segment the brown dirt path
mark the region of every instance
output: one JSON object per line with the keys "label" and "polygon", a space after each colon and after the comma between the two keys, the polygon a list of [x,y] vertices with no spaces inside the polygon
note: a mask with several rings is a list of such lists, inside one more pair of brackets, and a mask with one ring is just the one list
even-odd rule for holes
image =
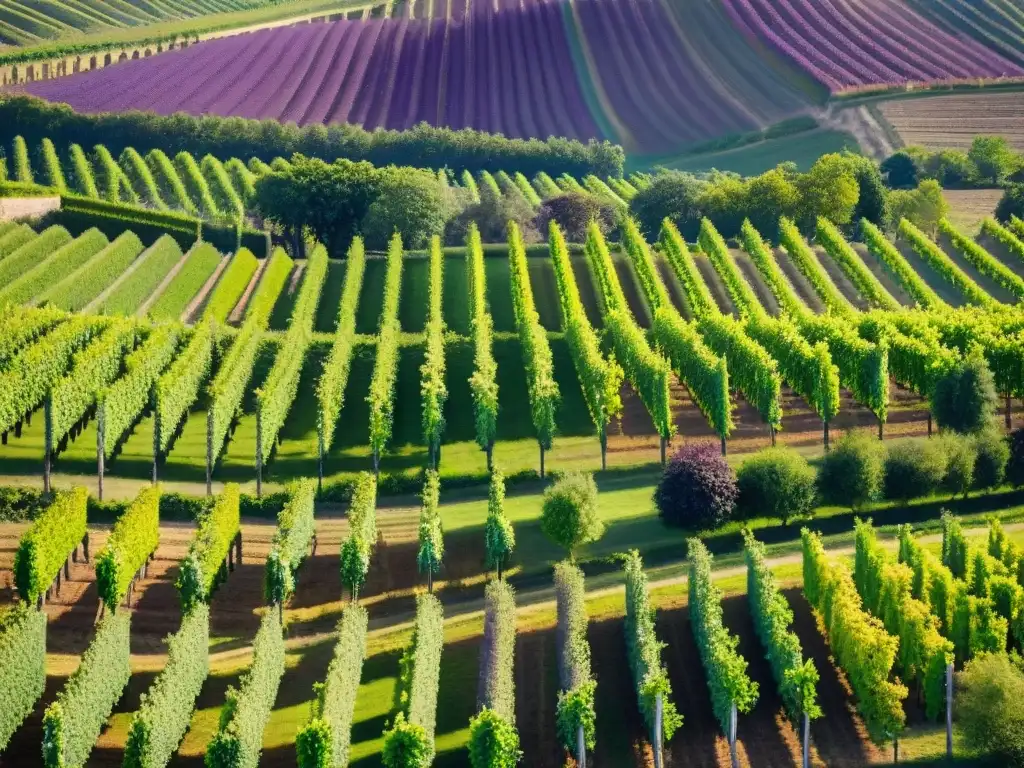
{"label": "brown dirt path", "polygon": [[915,302],[895,277],[871,251],[863,243],[850,243],[867,267],[875,276],[887,291],[902,305],[908,307],[915,307]]}
{"label": "brown dirt path", "polygon": [[770,315],[774,316],[778,315],[780,310],[778,301],[748,254],[738,249],[730,249],[739,270],[756,295],[761,304]]}
{"label": "brown dirt path", "polygon": [[780,269],[802,301],[814,312],[818,314],[823,313],[825,309],[823,301],[809,281],[797,268],[784,248],[775,248],[774,253]]}
{"label": "brown dirt path", "polygon": [[814,250],[822,266],[835,286],[848,302],[858,309],[865,310],[870,308],[869,304],[843,270],[826,250],[819,246],[815,246]]}

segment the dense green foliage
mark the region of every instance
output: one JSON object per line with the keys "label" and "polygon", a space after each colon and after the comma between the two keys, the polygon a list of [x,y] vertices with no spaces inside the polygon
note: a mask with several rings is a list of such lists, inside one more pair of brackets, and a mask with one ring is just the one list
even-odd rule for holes
{"label": "dense green foliage", "polygon": [[[661,659],[662,644],[656,634],[654,609],[651,605],[647,577],[643,569],[643,563],[637,551],[631,551],[625,556],[626,592],[626,613],[624,627],[627,650],[639,707],[649,731],[657,739],[671,740],[677,729],[683,725],[683,719],[671,697],[672,691],[667,670]],[[662,734],[655,734],[657,703],[659,695],[662,699]]]}
{"label": "dense green foliage", "polygon": [[997,303],[936,244],[923,232],[908,220],[904,219],[899,223],[898,234],[906,240],[917,255],[943,278],[952,284],[971,303],[992,309]]}
{"label": "dense green foliage", "polygon": [[76,671],[68,680],[54,702],[48,706],[43,717],[42,755],[45,768],[83,768],[95,743],[131,676],[130,661],[130,611],[109,614],[99,622],[94,637],[83,655]]}
{"label": "dense green foliage", "polygon": [[488,309],[486,294],[486,278],[480,233],[474,224],[470,226],[466,247],[467,271],[469,286],[469,298],[474,350],[474,370],[470,379],[477,444],[487,452],[489,467],[497,430],[499,396],[497,380],[497,365],[493,353],[493,319]]}
{"label": "dense green foliage", "polygon": [[564,748],[577,758],[578,730],[583,728],[585,748],[592,751],[596,743],[596,723],[595,700],[597,682],[592,675],[590,646],[587,637],[587,616],[585,600],[585,584],[583,572],[570,562],[563,561],[556,564],[554,570],[556,604],[558,620],[556,634],[560,688],[558,698],[556,717],[556,729],[559,741]]}
{"label": "dense green foliage", "polygon": [[974,351],[965,358],[961,358],[951,369],[936,381],[930,405],[939,427],[961,433],[977,434],[991,424],[998,401],[993,375],[981,353]]}
{"label": "dense green foliage", "polygon": [[516,616],[514,590],[503,580],[494,580],[487,585],[485,593],[484,636],[480,654],[480,679],[477,700],[479,712],[471,721],[469,744],[470,761],[473,768],[513,768],[522,756],[519,746],[519,737],[515,725],[514,655],[516,643]]}
{"label": "dense green foliage", "polygon": [[367,398],[370,408],[370,446],[373,453],[375,470],[377,469],[380,457],[390,442],[393,430],[394,400],[398,363],[401,328],[398,315],[401,284],[403,244],[400,235],[394,234],[388,248],[383,304],[379,324],[379,333],[373,373]]}
{"label": "dense green foliage", "polygon": [[21,537],[14,559],[14,580],[20,598],[32,605],[50,586],[74,550],[82,543],[87,531],[87,512],[88,494],[85,488],[77,487],[70,491],[58,493],[52,502]]}
{"label": "dense green foliage", "polygon": [[444,412],[448,394],[445,378],[446,369],[445,356],[445,328],[442,311],[444,258],[439,237],[434,237],[431,241],[429,256],[429,285],[428,316],[426,321],[424,362],[420,370],[422,402],[422,413],[421,417],[424,440],[430,450],[431,466],[436,469],[446,422]]}
{"label": "dense green foliage", "polygon": [[427,470],[421,495],[421,506],[418,529],[418,543],[417,562],[420,572],[429,574],[432,583],[432,576],[439,572],[444,555],[444,544],[442,522],[439,508],[440,482],[437,472],[433,470]]}
{"label": "dense green foliage", "polygon": [[263,616],[259,630],[253,643],[253,657],[251,666],[242,677],[239,688],[229,685],[221,712],[219,727],[207,747],[205,762],[206,768],[257,768],[261,754],[264,730],[276,699],[280,682],[285,670],[285,644],[278,616],[269,610]]}
{"label": "dense green foliage", "polygon": [[210,373],[215,337],[213,323],[203,322],[195,327],[186,347],[175,359],[166,372],[157,379],[154,390],[155,405],[154,442],[154,456],[165,455],[170,448],[180,425],[186,417],[200,390]]}
{"label": "dense green foliage", "polygon": [[816,500],[816,472],[802,455],[791,448],[775,447],[762,450],[745,459],[737,472],[737,485],[739,492],[737,511],[745,519],[762,516],[780,519],[785,526],[791,518],[812,514]]}
{"label": "dense green foliage", "polygon": [[293,575],[306,557],[315,534],[315,501],[316,485],[312,479],[302,479],[292,483],[287,490],[288,498],[277,518],[277,527],[265,567],[264,589],[266,601],[272,605],[282,603],[287,600],[294,588]]}
{"label": "dense green foliage", "polygon": [[500,469],[496,468],[491,472],[489,483],[487,514],[484,531],[485,539],[485,564],[488,569],[497,568],[499,578],[506,559],[510,557],[515,547],[515,537],[514,530],[504,511],[505,491],[504,477]]}
{"label": "dense green foliage", "polygon": [[344,766],[348,764],[352,725],[354,721],[356,698],[366,653],[367,615],[366,610],[356,604],[344,607],[338,627],[338,637],[324,683],[314,685],[315,698],[310,718],[296,736],[297,764],[299,768],[321,768],[325,766]]}
{"label": "dense green foliage", "polygon": [[823,629],[839,667],[843,670],[857,700],[857,706],[871,739],[880,744],[898,735],[904,727],[905,715],[902,702],[909,695],[906,686],[890,680],[890,673],[898,652],[899,638],[887,633],[881,621],[865,611],[848,567],[844,563],[829,561],[819,535],[802,529],[804,594],[823,622]]}
{"label": "dense green foliage", "polygon": [[956,709],[958,722],[967,745],[978,752],[992,755],[1004,765],[1020,768],[1024,763],[1024,675],[1018,664],[1004,654],[991,654],[969,662],[957,679]]}
{"label": "dense green foliage", "polygon": [[47,614],[23,604],[3,609],[0,613],[0,690],[4,691],[3,702],[0,706],[0,750],[4,750],[12,736],[34,709],[36,703],[44,691],[46,680],[46,644]]}
{"label": "dense green foliage", "polygon": [[162,768],[168,764],[190,724],[193,710],[209,671],[209,607],[203,603],[197,603],[184,615],[179,631],[169,639],[166,665],[143,697],[139,709],[132,717],[125,747],[123,768]]}
{"label": "dense green foliage", "polygon": [[864,298],[874,307],[895,311],[900,309],[900,305],[889,293],[859,255],[846,240],[841,231],[831,222],[821,217],[817,223],[816,240],[839,266]]}
{"label": "dense green foliage", "polygon": [[48,254],[0,290],[0,304],[7,303],[16,304],[27,303],[44,294],[48,289],[79,268],[108,244],[107,238],[97,229],[89,229],[85,233]]}
{"label": "dense green foliage", "polygon": [[440,602],[432,595],[422,594],[417,597],[417,609],[411,656],[410,678],[401,682],[403,711],[396,720],[393,728],[385,733],[382,759],[386,768],[427,768],[433,761],[435,752],[434,737],[437,711],[439,679],[443,646],[443,610]]}
{"label": "dense green foliage", "polygon": [[96,557],[96,579],[100,597],[111,612],[115,612],[127,594],[139,571],[155,551],[159,542],[159,510],[160,490],[158,486],[142,490],[128,508],[118,519],[104,547]]}
{"label": "dense green foliage", "polygon": [[541,529],[555,544],[566,550],[571,559],[578,548],[586,544],[597,540],[603,535],[605,527],[598,513],[598,490],[592,475],[574,471],[563,476],[545,490],[542,510]]}
{"label": "dense green foliage", "polygon": [[359,590],[365,581],[368,572],[370,559],[377,542],[376,509],[377,484],[375,476],[365,472],[358,475],[354,484],[349,512],[350,534],[342,544],[340,556],[341,579],[344,586],[349,589],[353,603],[357,598]]}
{"label": "dense green foliage", "polygon": [[885,459],[886,453],[884,444],[864,432],[852,431],[846,434],[825,454],[819,467],[817,479],[819,496],[824,503],[850,507],[856,509],[881,498],[885,473]]}
{"label": "dense green foliage", "polygon": [[765,561],[765,548],[748,530],[744,535],[744,552],[747,569],[747,594],[754,626],[761,644],[765,649],[779,693],[789,718],[795,722],[802,714],[814,719],[822,714],[817,701],[818,672],[812,659],[804,660],[799,639],[792,629],[793,613],[785,597],[776,585],[773,573]]}
{"label": "dense green foliage", "polygon": [[747,662],[738,652],[739,637],[729,633],[723,623],[722,598],[721,590],[713,584],[711,573],[712,555],[700,539],[692,538],[687,541],[687,549],[690,565],[688,582],[689,588],[689,612],[695,638],[706,675],[714,714],[724,732],[728,733],[732,707],[743,713],[749,712],[758,700],[759,686],[747,676]]}
{"label": "dense green foliage", "polygon": [[64,279],[52,286],[37,300],[41,303],[47,301],[67,311],[80,311],[93,301],[127,269],[143,250],[142,242],[132,231],[125,231]]}
{"label": "dense green foliage", "polygon": [[243,248],[236,253],[222,274],[207,301],[203,314],[203,318],[213,318],[220,322],[226,321],[238,303],[250,282],[258,267],[259,263],[255,256],[249,251]]}
{"label": "dense green foliage", "polygon": [[240,490],[237,484],[229,483],[209,508],[199,516],[196,534],[192,540],[176,581],[184,610],[188,612],[198,603],[207,602],[216,586],[226,577],[228,554],[240,532]]}

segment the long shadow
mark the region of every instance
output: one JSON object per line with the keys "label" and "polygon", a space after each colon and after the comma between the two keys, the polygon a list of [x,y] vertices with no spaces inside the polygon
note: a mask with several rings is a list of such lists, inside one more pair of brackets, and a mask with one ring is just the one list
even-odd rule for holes
{"label": "long shadow", "polygon": [[133,654],[166,654],[166,647],[161,640],[168,634],[176,632],[180,628],[181,614],[181,607],[179,594],[175,584],[180,567],[176,563],[168,569],[162,578],[149,582],[138,601],[134,604],[133,629],[131,636],[131,649]]}
{"label": "long shadow", "polygon": [[798,587],[783,591],[794,613],[793,630],[799,637],[805,658],[813,659],[819,674],[818,701],[824,715],[811,723],[811,733],[814,745],[823,761],[829,765],[865,765],[872,761],[875,752],[868,747],[860,726],[853,713],[853,704],[848,691],[831,660],[831,651],[825,639],[820,632],[810,606]]}
{"label": "long shadow", "polygon": [[591,648],[593,673],[597,681],[595,707],[599,725],[598,735],[593,756],[595,764],[602,766],[644,765],[635,758],[643,752],[644,744],[649,741],[643,719],[638,709],[630,667],[626,653],[624,619],[617,618],[598,622],[590,622],[588,626],[588,640]]}
{"label": "long shadow", "polygon": [[[87,585],[70,606],[65,607],[59,614],[50,618],[47,630],[47,651],[51,653],[62,653],[72,655],[81,655],[92,640],[95,630],[95,622],[100,602],[97,584],[89,575]],[[72,583],[65,586],[65,591],[76,582],[80,582],[89,566],[80,563],[72,567]]]}
{"label": "long shadow", "polygon": [[678,711],[684,717],[684,725],[673,740],[665,745],[665,753],[669,764],[718,768],[716,741],[721,729],[712,711],[706,678],[690,623],[688,609],[682,608],[659,612],[656,621],[657,636],[667,644],[663,654]]}
{"label": "long shadow", "polygon": [[327,671],[332,658],[336,638],[332,636],[321,641],[304,647],[295,653],[289,653],[289,656],[299,656],[298,663],[289,664],[281,681],[274,709],[278,710],[299,704],[310,702],[313,697],[313,684],[324,681],[327,676]]}
{"label": "long shadow", "polygon": [[557,645],[555,629],[521,633],[517,636],[515,658],[516,720],[519,731],[524,758],[523,764],[543,768],[561,768],[564,764],[564,752],[558,741],[555,725],[555,706],[559,686],[557,664]]}
{"label": "long shadow", "polygon": [[263,606],[263,584],[264,568],[263,563],[242,562],[219,588],[211,600],[211,638],[250,636],[254,635],[259,626],[260,618],[254,609]]}
{"label": "long shadow", "polygon": [[308,557],[304,560],[297,572],[295,593],[288,607],[294,609],[311,608],[340,599],[342,587],[340,577],[340,559],[337,553],[327,554],[321,547],[316,556]]}

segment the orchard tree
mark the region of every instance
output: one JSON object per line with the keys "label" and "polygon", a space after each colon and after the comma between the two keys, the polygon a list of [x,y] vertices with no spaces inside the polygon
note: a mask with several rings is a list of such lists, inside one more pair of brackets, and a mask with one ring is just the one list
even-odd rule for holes
{"label": "orchard tree", "polygon": [[1004,223],[1008,223],[1014,215],[1019,218],[1024,218],[1024,183],[1008,185],[999,201],[995,210],[995,216],[997,220]]}
{"label": "orchard tree", "polygon": [[936,382],[930,401],[931,410],[940,428],[964,434],[976,434],[991,425],[998,401],[993,375],[980,351],[975,350]]}
{"label": "orchard tree", "polygon": [[570,560],[574,560],[576,551],[586,544],[596,541],[603,535],[605,527],[598,514],[598,490],[592,474],[573,472],[564,476],[544,492],[541,525],[542,531],[556,544],[568,552]]}
{"label": "orchard tree", "polygon": [[1000,186],[1010,174],[1016,171],[1020,164],[1018,157],[1004,136],[988,136],[980,135],[974,137],[968,155],[976,170],[978,180],[994,187]]}
{"label": "orchard tree", "polygon": [[857,510],[866,504],[880,499],[882,495],[885,467],[885,445],[864,431],[848,432],[823,456],[817,477],[819,496],[824,503],[851,508]]}
{"label": "orchard tree", "polygon": [[630,213],[636,220],[646,238],[651,242],[658,238],[664,219],[668,218],[676,225],[683,237],[689,240],[695,240],[699,232],[700,222],[704,214],[700,206],[700,200],[709,183],[690,174],[677,171],[665,171],[655,175],[648,186],[639,190],[629,203]]}
{"label": "orchard tree", "polygon": [[597,222],[603,234],[607,234],[615,224],[616,214],[615,207],[590,193],[574,191],[552,197],[544,201],[536,214],[535,227],[538,232],[549,232],[551,220],[556,222],[569,242],[583,242],[586,237],[587,228],[592,220]]}
{"label": "orchard tree", "polygon": [[915,190],[894,190],[889,193],[888,205],[892,220],[897,223],[904,218],[933,237],[938,228],[939,221],[947,215],[949,207],[939,183],[933,179],[927,179],[920,182]]}
{"label": "orchard tree", "polygon": [[914,155],[906,150],[899,150],[880,164],[880,171],[885,174],[889,187],[896,189],[912,188],[916,187],[919,181],[919,169]]}
{"label": "orchard tree", "polygon": [[850,222],[859,199],[859,188],[856,176],[848,163],[841,155],[833,153],[821,156],[807,172],[798,178],[797,185],[801,195],[799,220],[807,232],[815,226],[818,216],[822,216],[841,226]]}
{"label": "orchard tree", "polygon": [[380,169],[378,195],[368,208],[360,227],[369,249],[385,250],[393,233],[398,232],[407,248],[416,249],[425,247],[432,236],[443,234],[447,222],[456,211],[456,199],[450,188],[440,182],[435,174],[425,170],[391,167]]}
{"label": "orchard tree", "polygon": [[792,449],[781,447],[773,447],[758,452],[745,460],[737,473],[737,484],[739,491],[738,510],[745,519],[762,516],[780,519],[785,526],[790,518],[808,515],[813,512],[816,498],[816,473],[804,457]]}
{"label": "orchard tree", "polygon": [[485,526],[485,538],[486,568],[496,568],[498,580],[502,578],[504,564],[511,555],[515,547],[514,529],[504,513],[505,487],[504,478],[501,471],[495,467],[491,474],[488,497],[488,511]]}

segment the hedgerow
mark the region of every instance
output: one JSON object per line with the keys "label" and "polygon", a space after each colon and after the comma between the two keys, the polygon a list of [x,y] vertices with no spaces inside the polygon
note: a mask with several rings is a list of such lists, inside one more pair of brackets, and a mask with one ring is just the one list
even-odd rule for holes
{"label": "hedgerow", "polygon": [[213,198],[218,210],[237,218],[243,216],[245,212],[245,206],[237,193],[227,172],[219,159],[207,153],[200,162],[200,170]]}
{"label": "hedgerow", "polygon": [[895,661],[899,643],[898,638],[887,633],[882,622],[865,611],[848,567],[842,563],[829,561],[819,535],[804,528],[802,532],[804,592],[809,602],[821,617],[824,631],[838,665],[844,672],[857,700],[857,707],[863,718],[870,738],[880,744],[898,735],[904,727],[905,717],[903,701],[908,695],[907,688],[898,681],[890,681],[890,672]]}
{"label": "hedgerow", "polygon": [[197,603],[184,615],[179,631],[169,639],[166,665],[142,698],[141,705],[132,718],[128,731],[123,762],[123,768],[164,768],[169,762],[189,727],[194,707],[209,671],[209,607],[204,603]]}
{"label": "hedgerow", "polygon": [[144,488],[127,509],[118,519],[104,547],[96,557],[96,578],[100,597],[111,612],[115,612],[125,598],[137,574],[155,551],[159,542],[159,507],[160,491],[158,487]]}
{"label": "hedgerow", "polygon": [[117,279],[143,250],[143,245],[137,236],[131,231],[125,231],[73,273],[47,291],[38,301],[43,302],[48,301],[65,310],[75,312],[81,310]]}
{"label": "hedgerow", "polygon": [[73,239],[66,229],[60,226],[54,226],[46,229],[36,237],[23,244],[0,261],[0,285],[7,285],[25,273],[57,249],[73,241]]}
{"label": "hedgerow", "polygon": [[62,193],[67,191],[67,185],[57,151],[51,139],[47,137],[42,140],[40,153],[43,166],[43,183],[47,186],[53,188]]}
{"label": "hedgerow", "polygon": [[387,768],[425,768],[432,764],[435,753],[434,738],[437,710],[441,657],[444,643],[443,632],[443,609],[438,599],[432,595],[422,594],[417,597],[417,610],[412,644],[406,652],[412,658],[399,682],[401,689],[400,699],[404,704],[391,729],[384,734],[382,761]]}
{"label": "hedgerow", "polygon": [[0,750],[5,749],[11,738],[34,708],[36,703],[44,691],[46,682],[46,644],[47,614],[23,603],[0,610],[0,688],[4,693],[4,703],[0,710]]}
{"label": "hedgerow", "polygon": [[338,640],[323,684],[314,685],[314,698],[310,718],[296,736],[297,765],[301,768],[318,768],[348,765],[352,726],[354,719],[356,698],[366,651],[366,637],[368,621],[366,610],[357,604],[344,607],[338,627]]}
{"label": "hedgerow", "polygon": [[242,677],[239,688],[229,685],[221,712],[219,728],[207,747],[205,762],[207,768],[256,768],[261,755],[264,731],[272,710],[285,669],[285,646],[282,630],[275,612],[266,611],[253,644],[253,658],[251,666]]}
{"label": "hedgerow", "polygon": [[196,533],[182,562],[176,585],[179,590],[183,608],[187,612],[197,604],[208,602],[215,588],[227,576],[227,560],[240,532],[240,515],[239,511],[240,491],[238,484],[228,483],[211,507],[201,513]]}
{"label": "hedgerow", "polygon": [[516,640],[515,592],[505,580],[490,581],[485,590],[484,637],[480,655],[479,683],[477,699],[478,715],[471,720],[469,749],[471,764],[476,768],[513,768],[521,756],[518,733],[515,724],[514,656]]}
{"label": "hedgerow", "polygon": [[66,276],[74,272],[109,244],[106,236],[98,230],[94,228],[88,230],[74,240],[63,245],[24,272],[0,291],[0,304],[6,303],[19,304],[26,303],[43,294]]}
{"label": "hedgerow", "polygon": [[[626,613],[624,629],[627,648],[638,704],[648,729],[655,739],[671,740],[677,729],[683,725],[683,719],[671,698],[672,692],[667,670],[661,659],[662,644],[656,634],[654,609],[650,604],[647,577],[643,569],[643,563],[637,551],[631,551],[626,556],[624,568],[626,576]],[[662,734],[655,734],[657,705],[658,696],[662,699]]]}
{"label": "hedgerow", "polygon": [[83,655],[76,671],[69,679],[55,701],[47,707],[42,721],[43,734],[42,743],[43,763],[46,768],[81,768],[85,764],[102,729],[122,694],[131,676],[130,661],[130,612],[110,612],[98,625],[93,639]]}
{"label": "hedgerow", "polygon": [[560,742],[565,749],[577,758],[577,736],[579,728],[583,729],[586,750],[593,750],[596,744],[596,723],[595,700],[597,681],[592,677],[590,648],[587,638],[587,619],[583,572],[572,563],[564,561],[555,564],[555,588],[558,622],[556,632],[560,686],[556,715],[556,730]]}
{"label": "hedgerow", "polygon": [[316,485],[311,479],[292,482],[288,489],[288,501],[278,515],[278,523],[271,549],[265,565],[264,591],[267,602],[271,604],[279,604],[287,600],[294,588],[293,575],[306,556],[315,534],[315,523],[314,518]]}
{"label": "hedgerow", "polygon": [[86,154],[80,145],[76,143],[72,143],[69,148],[69,154],[72,166],[72,187],[75,192],[90,198],[99,198],[100,196],[91,165]]}

